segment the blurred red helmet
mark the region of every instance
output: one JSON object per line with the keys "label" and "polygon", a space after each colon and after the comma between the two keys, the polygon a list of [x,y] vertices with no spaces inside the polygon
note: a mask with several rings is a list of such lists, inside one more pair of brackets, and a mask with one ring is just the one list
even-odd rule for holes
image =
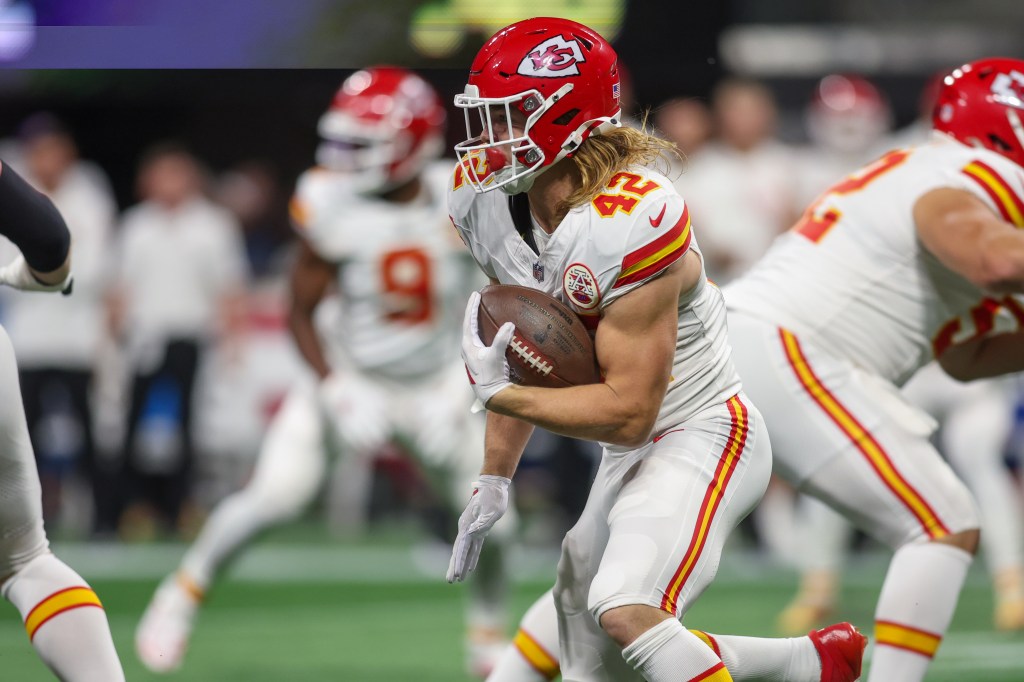
{"label": "blurred red helmet", "polygon": [[[572,154],[586,138],[620,126],[620,89],[616,53],[601,36],[586,26],[570,20],[557,18],[534,18],[513,24],[496,33],[483,47],[473,61],[464,94],[455,96],[455,105],[465,111],[468,139],[455,148],[473,186],[479,192],[500,188],[512,195],[528,190],[536,176],[561,159]],[[527,118],[522,135],[513,138],[511,130],[503,135],[494,131],[495,116],[511,122],[513,109]],[[509,164],[499,147],[511,146],[513,160]]]}
{"label": "blurred red helmet", "polygon": [[815,143],[849,153],[867,151],[887,132],[891,124],[891,111],[887,100],[875,85],[861,76],[846,74],[831,74],[822,78],[817,85],[807,110],[808,132]]}
{"label": "blurred red helmet", "polygon": [[330,169],[350,173],[360,190],[366,192],[383,192],[405,183],[418,174],[429,161],[442,153],[444,142],[445,109],[433,88],[418,75],[401,68],[381,66],[358,71],[346,79],[337,92],[328,110],[319,120],[318,131],[322,141],[317,150],[317,163]]}
{"label": "blurred red helmet", "polygon": [[965,144],[994,151],[1024,167],[1024,69],[1024,60],[1003,58],[989,58],[972,62],[955,69],[944,78],[932,116],[933,128],[949,135]]}

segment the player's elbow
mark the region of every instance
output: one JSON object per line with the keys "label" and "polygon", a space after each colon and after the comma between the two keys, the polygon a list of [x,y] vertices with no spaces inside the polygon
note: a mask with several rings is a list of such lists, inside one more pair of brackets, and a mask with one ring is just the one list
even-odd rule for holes
{"label": "player's elbow", "polygon": [[622,415],[615,425],[611,435],[604,440],[615,445],[633,448],[641,446],[648,442],[654,429],[657,413],[651,413],[647,410],[634,410]]}

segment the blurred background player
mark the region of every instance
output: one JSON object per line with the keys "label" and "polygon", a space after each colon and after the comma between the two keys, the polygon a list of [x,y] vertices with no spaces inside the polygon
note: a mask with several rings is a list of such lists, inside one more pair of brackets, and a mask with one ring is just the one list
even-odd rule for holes
{"label": "blurred background player", "polygon": [[1024,124],[1024,61],[992,58],[967,64],[946,77],[932,123],[938,134],[925,146],[891,152],[827,190],[749,273],[726,288],[734,360],[750,395],[762,405],[772,438],[776,470],[802,490],[821,498],[895,551],[875,610],[875,646],[869,682],[922,680],[951,621],[979,536],[979,517],[970,493],[929,443],[932,422],[898,394],[897,388],[933,357],[956,379],[965,381],[1024,369],[1019,322],[1009,328],[994,324],[997,310],[1017,305],[1005,295],[1024,292],[1024,210]]}
{"label": "blurred background player", "polygon": [[[326,478],[328,441],[345,457],[365,461],[392,440],[398,440],[457,507],[461,505],[483,446],[483,419],[468,412],[472,397],[457,350],[458,320],[468,294],[480,283],[471,259],[452,228],[445,205],[445,189],[451,178],[451,164],[430,162],[443,150],[445,111],[433,88],[417,75],[399,68],[379,67],[356,72],[344,82],[319,124],[318,166],[303,174],[298,183],[291,214],[302,241],[291,275],[290,331],[311,372],[296,384],[270,426],[251,483],[218,506],[177,570],[161,583],[136,632],[137,653],[148,668],[163,673],[181,666],[198,608],[229,557],[242,550],[259,531],[295,518],[311,503]],[[504,645],[504,581],[500,542],[485,560],[486,567],[474,583],[467,618],[467,664],[473,673],[484,676]]]}
{"label": "blurred background player", "polygon": [[[0,451],[0,593],[20,611],[29,638],[38,655],[59,679],[71,682],[115,682],[125,679],[100,601],[84,579],[51,553],[43,524],[40,486],[20,394],[14,352],[6,333],[0,330],[0,376],[8,392],[0,416],[4,447]],[[70,253],[71,236],[59,212],[48,199],[34,190],[5,163],[0,166],[0,232],[17,246],[22,253],[0,270],[0,283],[25,291],[71,293]]]}
{"label": "blurred background player", "polygon": [[830,74],[821,79],[815,86],[811,99],[804,111],[804,120],[809,144],[798,151],[794,161],[798,179],[795,195],[794,212],[800,212],[835,181],[873,160],[889,149],[887,135],[892,127],[892,113],[886,98],[878,88],[866,78],[853,74]]}
{"label": "blurred background player", "polygon": [[111,332],[120,343],[129,378],[120,472],[123,512],[120,529],[127,535],[150,535],[155,531],[176,532],[183,520],[194,462],[193,406],[196,377],[205,352],[212,338],[228,344],[236,340],[243,311],[242,296],[247,280],[247,266],[239,225],[230,213],[204,196],[204,173],[195,155],[178,143],[166,142],[148,149],[139,165],[137,188],[142,202],[127,210],[120,225],[117,244],[117,265],[108,297]]}

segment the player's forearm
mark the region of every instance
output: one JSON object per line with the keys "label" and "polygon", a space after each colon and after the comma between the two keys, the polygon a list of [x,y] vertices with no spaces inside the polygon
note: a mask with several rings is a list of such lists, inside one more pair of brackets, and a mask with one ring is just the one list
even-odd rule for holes
{"label": "player's forearm", "polygon": [[307,363],[316,373],[320,379],[324,379],[332,372],[325,355],[317,333],[313,324],[312,316],[299,310],[293,310],[289,316],[289,329],[300,353]]}
{"label": "player's forearm", "polygon": [[646,442],[650,436],[658,413],[650,408],[653,402],[618,394],[609,384],[603,383],[556,389],[528,387],[513,385],[494,396],[488,404],[488,409],[501,414],[511,415],[561,435],[627,446],[637,446]]}
{"label": "player's forearm", "polygon": [[488,411],[487,416],[484,463],[481,470],[481,474],[494,475],[512,478],[517,468],[526,444],[535,429],[533,425],[516,418]]}
{"label": "player's forearm", "polygon": [[1024,330],[985,337],[950,347],[938,360],[944,371],[952,377],[960,381],[968,381],[1024,371]]}

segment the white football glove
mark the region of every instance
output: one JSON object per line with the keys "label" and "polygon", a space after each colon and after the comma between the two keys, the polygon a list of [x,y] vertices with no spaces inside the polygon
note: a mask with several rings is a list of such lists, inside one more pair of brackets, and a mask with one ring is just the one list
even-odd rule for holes
{"label": "white football glove", "polygon": [[481,295],[474,291],[468,302],[463,324],[462,355],[468,371],[472,387],[478,400],[485,406],[493,396],[512,384],[509,380],[509,368],[505,353],[515,331],[513,323],[507,321],[496,333],[491,346],[484,345],[479,336],[478,314]]}
{"label": "white football glove", "polygon": [[361,453],[381,447],[390,438],[390,427],[386,403],[375,387],[350,375],[343,376],[332,374],[321,381],[319,388],[319,397],[324,410],[342,442]]}
{"label": "white football glove", "polygon": [[11,263],[0,268],[0,284],[9,286],[13,288],[25,291],[54,292],[63,292],[70,293],[72,282],[72,276],[70,272],[63,281],[52,285],[41,282],[32,274],[23,256],[19,254]]}
{"label": "white football glove", "polygon": [[508,504],[510,479],[494,475],[481,475],[473,485],[474,491],[469,503],[459,519],[458,530],[446,578],[449,583],[464,580],[468,573],[475,570],[486,535],[505,512]]}

